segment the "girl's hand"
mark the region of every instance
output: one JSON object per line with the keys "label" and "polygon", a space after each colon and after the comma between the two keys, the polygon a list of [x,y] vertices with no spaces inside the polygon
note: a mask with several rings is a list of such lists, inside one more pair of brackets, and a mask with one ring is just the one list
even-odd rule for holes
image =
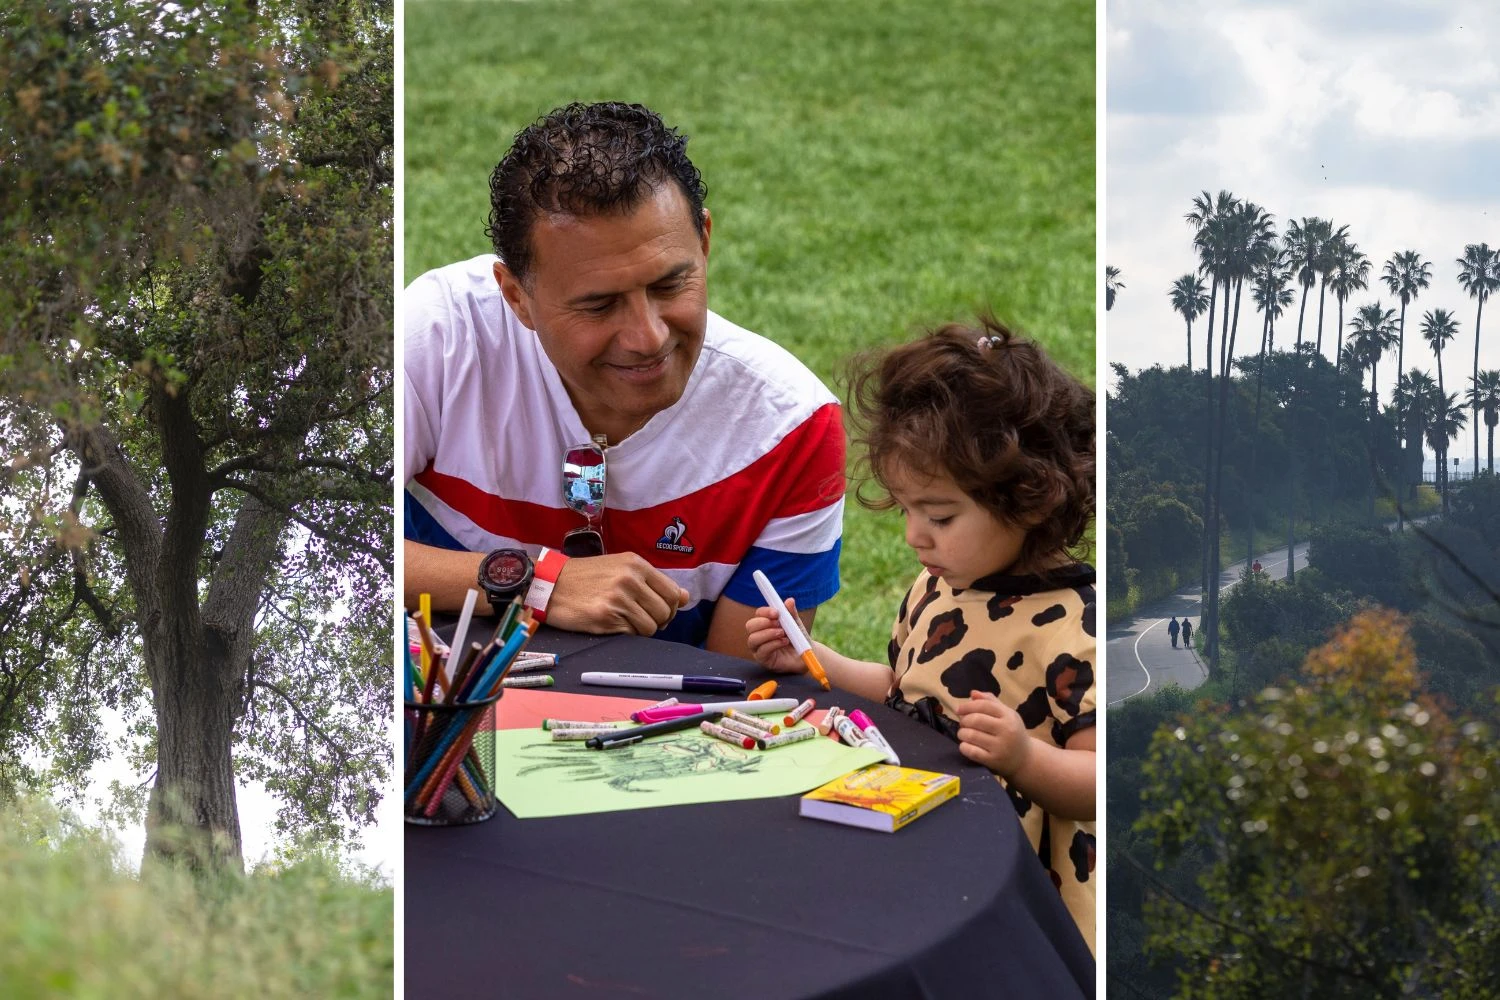
{"label": "girl's hand", "polygon": [[[776,611],[769,606],[759,608],[746,622],[748,646],[756,662],[775,673],[790,674],[804,673],[807,669],[800,656],[796,653],[780,623]],[[786,598],[785,603],[795,618],[796,614],[794,598]]]}
{"label": "girl's hand", "polygon": [[957,705],[960,727],[957,733],[961,751],[967,758],[983,765],[1003,777],[1010,778],[1021,770],[1028,758],[1032,742],[1018,713],[989,692],[971,692],[969,701]]}

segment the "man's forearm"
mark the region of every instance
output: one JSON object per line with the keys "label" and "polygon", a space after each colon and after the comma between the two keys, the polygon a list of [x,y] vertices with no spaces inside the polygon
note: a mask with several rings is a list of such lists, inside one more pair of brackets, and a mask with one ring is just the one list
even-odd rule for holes
{"label": "man's forearm", "polygon": [[[421,593],[430,594],[433,610],[454,613],[461,611],[468,589],[477,589],[478,568],[486,553],[450,550],[404,539],[404,595],[407,608],[415,610]],[[475,610],[475,614],[491,614],[490,605],[481,591]]]}

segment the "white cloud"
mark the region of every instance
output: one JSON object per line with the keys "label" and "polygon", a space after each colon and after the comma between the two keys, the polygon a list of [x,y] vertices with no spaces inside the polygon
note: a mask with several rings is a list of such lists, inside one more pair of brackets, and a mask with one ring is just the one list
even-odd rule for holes
{"label": "white cloud", "polygon": [[[1500,246],[1500,185],[1494,152],[1500,149],[1500,71],[1490,47],[1500,34],[1500,12],[1487,4],[1322,4],[1315,15],[1301,7],[1252,4],[1200,5],[1181,0],[1125,0],[1109,3],[1107,53],[1111,94],[1118,63],[1134,74],[1129,107],[1107,104],[1106,262],[1122,269],[1126,288],[1107,317],[1106,356],[1131,368],[1183,361],[1185,327],[1166,299],[1169,284],[1195,264],[1183,216],[1197,192],[1227,189],[1268,209],[1283,228],[1287,219],[1318,214],[1349,226],[1351,235],[1374,262],[1373,275],[1395,250],[1416,249],[1433,262],[1433,287],[1417,302],[1417,308],[1448,307],[1463,319],[1464,357],[1471,360],[1474,304],[1457,285],[1455,259],[1471,241]],[[1201,68],[1204,52],[1213,52],[1240,81],[1233,106],[1203,107],[1201,100],[1149,82],[1181,80],[1185,68]],[[1486,317],[1480,367],[1500,368],[1500,307]],[[1409,337],[1406,362],[1432,368],[1427,348]],[[1379,284],[1351,299],[1351,305],[1391,295]],[[1164,37],[1197,38],[1191,49],[1150,43]],[[1382,393],[1388,393],[1396,374],[1393,360],[1381,366]],[[1195,327],[1194,362],[1202,362],[1201,320]],[[1325,343],[1333,331],[1325,318]]]}

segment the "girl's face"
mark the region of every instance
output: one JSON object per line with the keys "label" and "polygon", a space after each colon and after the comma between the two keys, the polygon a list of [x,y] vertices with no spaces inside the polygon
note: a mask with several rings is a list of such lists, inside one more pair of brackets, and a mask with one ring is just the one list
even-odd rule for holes
{"label": "girl's face", "polygon": [[956,589],[966,588],[982,577],[1011,569],[1019,556],[1026,534],[1025,529],[1005,524],[971,498],[945,474],[932,477],[913,475],[908,469],[887,469],[886,484],[906,518],[905,539],[928,571]]}

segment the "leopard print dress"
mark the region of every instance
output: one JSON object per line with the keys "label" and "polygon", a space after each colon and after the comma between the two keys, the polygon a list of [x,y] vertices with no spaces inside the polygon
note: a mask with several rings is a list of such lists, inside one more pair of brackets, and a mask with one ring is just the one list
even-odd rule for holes
{"label": "leopard print dress", "polygon": [[[1073,733],[1095,725],[1095,571],[1087,564],[1075,564],[1053,573],[1045,583],[1036,576],[993,574],[957,591],[923,570],[902,600],[888,651],[894,677],[888,704],[956,740],[958,724],[955,706],[976,690],[991,692],[1018,712],[1033,738],[1061,747]],[[1007,788],[1025,832],[1092,950],[1094,946],[1095,824],[1067,820],[1043,812],[1021,793]]]}

